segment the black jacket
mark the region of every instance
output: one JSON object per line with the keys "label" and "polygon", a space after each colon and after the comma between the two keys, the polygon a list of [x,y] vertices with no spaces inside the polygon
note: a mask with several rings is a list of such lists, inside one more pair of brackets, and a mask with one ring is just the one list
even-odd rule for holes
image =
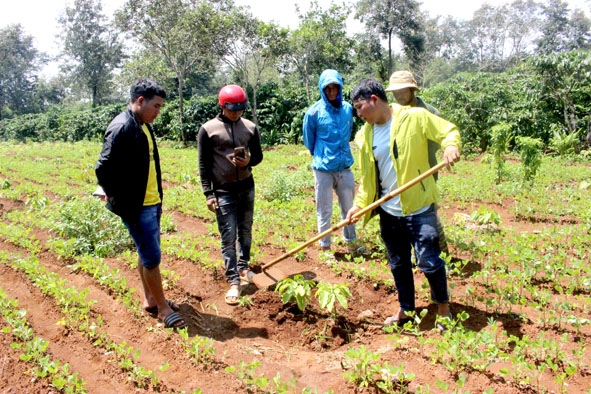
{"label": "black jacket", "polygon": [[[99,185],[102,187],[108,197],[107,208],[127,221],[133,222],[137,220],[142,209],[147,186],[149,171],[149,147],[148,140],[142,128],[142,123],[138,121],[133,112],[129,108],[112,120],[105,133],[103,147],[95,167],[95,171]],[[147,125],[152,137],[154,148],[153,152],[156,168],[158,190],[162,201],[163,195],[159,154],[151,125]]]}
{"label": "black jacket", "polygon": [[[203,190],[206,198],[213,196],[215,191],[232,192],[254,187],[254,181],[252,175],[252,168],[262,162],[263,156],[258,128],[249,120],[241,117],[235,123],[221,114],[203,124],[197,135],[198,147],[199,171]],[[235,147],[244,147],[250,156],[250,161],[248,166],[240,168],[231,163]]]}

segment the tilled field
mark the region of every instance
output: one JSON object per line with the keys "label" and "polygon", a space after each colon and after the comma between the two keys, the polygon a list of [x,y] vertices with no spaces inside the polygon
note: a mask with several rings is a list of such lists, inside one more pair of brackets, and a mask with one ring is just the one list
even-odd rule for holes
{"label": "tilled field", "polygon": [[[168,271],[166,295],[180,306],[180,313],[189,324],[186,335],[164,329],[159,321],[143,313],[140,302],[141,286],[131,252],[99,260],[105,269],[118,279],[117,286],[91,269],[80,269],[79,258],[60,256],[52,241],[57,235],[42,226],[31,225],[23,232],[18,212],[26,216],[31,207],[27,200],[2,197],[0,201],[0,225],[5,228],[0,238],[0,287],[3,293],[3,316],[0,337],[0,385],[2,393],[48,393],[67,392],[65,388],[93,393],[134,393],[143,392],[190,393],[260,393],[457,392],[532,393],[553,392],[588,393],[591,386],[590,352],[591,328],[583,319],[589,318],[589,289],[562,296],[543,279],[533,284],[545,291],[535,294],[524,290],[524,300],[506,308],[513,298],[494,292],[494,287],[505,289],[510,277],[489,273],[501,279],[492,285],[477,274],[486,266],[454,241],[450,248],[455,261],[464,262],[462,272],[449,271],[452,288],[452,310],[460,325],[443,334],[434,329],[434,312],[420,271],[415,273],[418,312],[427,312],[418,326],[386,332],[381,322],[397,310],[396,295],[378,243],[365,237],[368,254],[355,263],[343,245],[337,245],[330,254],[319,253],[315,246],[278,264],[289,275],[301,274],[317,282],[348,283],[352,294],[346,309],[338,305],[334,315],[321,308],[313,295],[303,313],[291,302],[283,305],[280,295],[270,289],[243,288],[243,305],[232,307],[223,303],[227,287],[219,264],[220,253],[214,242],[204,246],[202,252],[211,259],[213,268],[165,251],[161,269]],[[210,221],[165,206],[165,211],[177,229],[162,236],[184,238],[217,237]],[[533,300],[549,295],[550,299],[571,302],[565,316],[579,317],[579,325],[542,319],[545,313]],[[517,220],[506,207],[494,206],[504,220],[500,230],[516,234],[534,234],[555,225]],[[448,227],[468,225],[464,216],[468,208],[452,202],[439,211]],[[252,269],[260,273],[260,266],[287,249],[255,237],[260,257]],[[523,353],[517,339],[534,341],[540,346]],[[372,268],[371,260],[382,270],[368,278],[361,275]],[[60,198],[47,191],[47,205]],[[547,309],[561,305],[548,301]],[[14,176],[7,171],[0,178]]]}

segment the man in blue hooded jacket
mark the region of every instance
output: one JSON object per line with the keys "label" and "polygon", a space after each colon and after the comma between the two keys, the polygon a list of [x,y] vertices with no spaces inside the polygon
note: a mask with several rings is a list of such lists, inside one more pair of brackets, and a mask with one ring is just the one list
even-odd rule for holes
{"label": "man in blue hooded jacket", "polygon": [[[342,96],[343,81],[341,76],[336,70],[326,69],[320,76],[318,86],[322,97],[306,111],[303,121],[303,142],[313,156],[312,165],[315,181],[315,192],[318,232],[321,233],[331,228],[333,189],[337,196],[341,212],[341,218],[344,220],[348,211],[352,206],[355,192],[355,182],[351,167],[354,161],[350,147],[350,143],[353,121],[353,113],[352,106],[348,103],[343,101]],[[344,226],[343,240],[352,248],[356,239],[355,224]],[[322,250],[330,250],[332,236],[328,235],[318,241]]]}

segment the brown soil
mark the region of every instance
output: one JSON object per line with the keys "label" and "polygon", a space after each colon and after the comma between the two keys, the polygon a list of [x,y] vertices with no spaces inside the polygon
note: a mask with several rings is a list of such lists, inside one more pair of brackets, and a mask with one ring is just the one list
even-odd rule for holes
{"label": "brown soil", "polygon": [[[323,312],[314,298],[304,314],[291,304],[283,305],[278,294],[269,289],[257,289],[251,284],[242,293],[253,301],[249,306],[229,306],[224,303],[224,295],[228,288],[221,271],[204,270],[192,262],[164,255],[162,267],[179,275],[177,283],[166,291],[167,297],[180,305],[180,313],[189,324],[189,337],[200,336],[213,339],[215,353],[213,361],[203,364],[193,362],[182,346],[179,335],[163,329],[156,319],[129,310],[110,292],[85,273],[71,270],[67,261],[60,260],[44,246],[38,257],[42,266],[66,279],[69,286],[90,291],[86,298],[96,300],[92,313],[102,317],[104,329],[112,339],[141,351],[135,363],[155,372],[160,385],[138,388],[109,354],[81,334],[67,329],[58,323],[63,315],[53,298],[46,296],[21,272],[0,263],[0,288],[19,303],[36,335],[49,341],[48,351],[54,359],[70,364],[72,371],[85,381],[88,393],[191,392],[201,387],[203,393],[252,393],[236,375],[226,371],[225,367],[260,361],[255,373],[271,379],[278,374],[283,382],[294,381],[299,394],[306,387],[318,392],[350,393],[375,392],[372,388],[357,389],[343,377],[348,361],[344,354],[347,349],[363,346],[381,355],[380,362],[404,366],[404,371],[416,376],[407,388],[411,393],[428,386],[431,393],[446,392],[437,385],[437,381],[447,382],[452,393],[458,379],[442,365],[432,363],[429,357],[431,344],[422,349],[413,335],[398,336],[408,343],[396,344],[382,328],[382,321],[397,310],[396,295],[390,287],[344,276],[331,270],[319,255],[316,247],[307,248],[304,261],[289,259],[277,264],[286,274],[303,273],[309,278],[332,283],[349,282],[353,295],[347,310],[339,309],[336,320]],[[58,393],[47,380],[36,378],[34,366],[18,360],[21,352],[11,347],[12,335],[4,330],[0,335],[0,393]],[[471,315],[464,325],[471,330],[482,331],[491,317],[498,321],[502,329],[513,335],[535,337],[544,330],[534,322],[517,320],[511,315],[497,315],[464,305],[460,296],[451,306],[454,313],[464,310]],[[485,372],[467,371],[468,379],[461,392],[482,392],[489,387],[496,393],[538,393],[534,384],[520,386],[502,377],[498,372],[504,365],[493,365]],[[207,233],[206,225],[198,219],[176,212],[171,212],[178,231],[195,235]],[[107,259],[110,268],[119,268],[140,301],[141,287],[137,271],[118,259]],[[430,311],[419,327],[425,338],[436,340],[442,336],[434,327],[434,306],[418,299],[416,307]],[[568,381],[568,393],[584,393],[591,385],[591,370],[583,369]],[[526,232],[541,228],[539,224],[520,222],[504,211],[504,225]],[[25,209],[24,204],[4,199],[0,203],[0,220],[6,211]],[[0,242],[0,251],[28,255],[26,250],[4,240]],[[550,374],[544,374],[539,385],[557,393],[560,388]],[[464,294],[469,278],[455,278],[455,294]],[[52,234],[34,227],[31,234],[45,244]],[[285,251],[263,247],[266,262]],[[587,325],[582,331],[581,338],[590,349],[591,333]],[[447,206],[441,213],[450,221],[459,210]],[[558,339],[563,333],[557,330],[545,330],[546,337]],[[333,255],[336,260],[344,259],[344,247],[339,247]],[[423,282],[424,276],[417,271],[415,278],[417,285]],[[209,250],[210,255],[219,261],[219,250]],[[5,320],[0,320],[0,327],[7,327]]]}

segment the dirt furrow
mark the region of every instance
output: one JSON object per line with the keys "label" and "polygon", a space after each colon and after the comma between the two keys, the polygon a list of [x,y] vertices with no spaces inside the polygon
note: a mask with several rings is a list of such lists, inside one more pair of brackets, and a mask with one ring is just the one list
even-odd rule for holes
{"label": "dirt furrow", "polygon": [[[80,378],[86,382],[86,387],[89,392],[99,392],[102,388],[109,392],[120,392],[121,388],[126,386],[126,377],[116,365],[110,361],[101,349],[93,346],[80,333],[69,330],[58,323],[63,316],[59,309],[52,300],[41,293],[28,279],[24,274],[2,264],[0,268],[0,286],[10,297],[18,301],[18,307],[27,311],[26,318],[37,336],[42,338],[49,342],[48,351],[53,357],[63,363],[69,363],[72,373],[76,372]],[[10,364],[11,374],[22,372],[27,366]],[[0,243],[0,247],[5,250],[5,243]],[[134,392],[130,386],[128,392]],[[12,371],[13,365],[16,371]],[[30,392],[28,389],[22,392]],[[5,374],[9,375],[5,370]]]}

